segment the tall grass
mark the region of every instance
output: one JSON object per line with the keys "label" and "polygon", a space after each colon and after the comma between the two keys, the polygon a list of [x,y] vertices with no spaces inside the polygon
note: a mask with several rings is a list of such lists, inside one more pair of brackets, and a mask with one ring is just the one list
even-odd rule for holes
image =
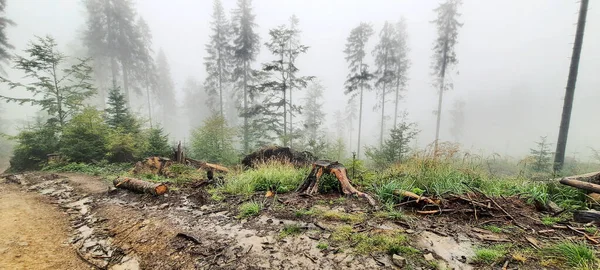
{"label": "tall grass", "polygon": [[260,164],[255,168],[239,172],[228,177],[222,187],[223,192],[233,194],[239,194],[250,195],[258,191],[262,191],[271,190],[280,193],[284,193],[292,191],[296,189],[304,179],[308,173],[308,169],[299,169],[290,164],[283,164],[271,162]]}

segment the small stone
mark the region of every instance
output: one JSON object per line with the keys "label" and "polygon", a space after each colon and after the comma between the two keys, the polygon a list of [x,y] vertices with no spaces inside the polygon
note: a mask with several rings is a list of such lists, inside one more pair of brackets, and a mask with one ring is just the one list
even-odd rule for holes
{"label": "small stone", "polygon": [[431,261],[435,259],[432,253],[428,253],[424,255],[424,259],[427,261]]}
{"label": "small stone", "polygon": [[269,224],[272,224],[273,222],[273,220],[272,219],[268,219],[265,221]]}
{"label": "small stone", "polygon": [[396,254],[393,254],[392,257],[392,262],[397,266],[401,268],[403,268],[406,264],[406,258],[403,257]]}
{"label": "small stone", "polygon": [[164,209],[168,207],[169,205],[169,203],[163,203],[165,204],[161,204],[158,208],[159,209]]}
{"label": "small stone", "polygon": [[408,234],[414,234],[415,232],[415,231],[411,229],[408,229],[404,231]]}
{"label": "small stone", "polygon": [[330,233],[324,233],[323,235],[322,233],[322,238],[327,239],[329,239],[331,235]]}

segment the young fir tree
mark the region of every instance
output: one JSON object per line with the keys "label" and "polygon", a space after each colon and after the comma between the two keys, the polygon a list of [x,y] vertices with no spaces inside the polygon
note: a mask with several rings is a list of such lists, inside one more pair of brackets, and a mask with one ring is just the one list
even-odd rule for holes
{"label": "young fir tree", "polygon": [[539,142],[536,142],[537,148],[535,149],[530,149],[531,156],[534,160],[533,164],[532,169],[537,172],[548,172],[550,168],[552,156],[553,154],[550,149],[551,149],[551,144],[547,142],[547,136],[541,136]]}
{"label": "young fir tree", "polygon": [[[10,50],[15,48],[9,43],[6,31],[7,26],[13,26],[16,24],[11,20],[4,16],[6,5],[6,0],[0,0],[0,62],[6,64],[10,62],[11,56]],[[0,66],[0,72],[5,73],[5,72],[2,66]]]}
{"label": "young fir tree", "polygon": [[394,85],[395,89],[394,114],[393,126],[396,127],[397,126],[399,103],[402,97],[401,92],[405,91],[407,86],[408,78],[408,70],[410,66],[410,61],[407,57],[409,50],[407,44],[407,38],[406,23],[403,17],[395,26],[395,39],[394,37],[395,45],[395,74],[394,76],[395,80]]}
{"label": "young fir tree", "polygon": [[168,142],[168,135],[164,134],[164,130],[160,127],[156,127],[154,128],[150,128],[147,132],[147,144],[142,154],[144,157],[157,156],[169,156],[172,152],[171,148]]}
{"label": "young fir tree", "polygon": [[28,57],[16,56],[14,68],[23,72],[31,80],[27,83],[12,82],[0,76],[0,82],[7,83],[10,89],[22,88],[32,94],[33,98],[15,98],[0,96],[0,99],[4,99],[8,102],[16,102],[21,104],[28,103],[39,106],[49,114],[48,124],[57,125],[62,129],[70,117],[83,108],[83,101],[96,93],[96,89],[92,86],[92,70],[87,59],[79,59],[71,67],[62,67],[69,58],[57,50],[57,45],[52,37],[48,36],[44,38],[38,37],[36,41],[30,43],[26,51]]}
{"label": "young fir tree", "polygon": [[437,36],[433,46],[433,59],[432,63],[433,73],[436,78],[435,84],[438,86],[438,99],[436,129],[436,133],[434,145],[434,153],[437,153],[442,110],[443,92],[449,89],[451,85],[446,83],[446,73],[453,68],[458,62],[457,56],[455,50],[455,45],[458,41],[458,29],[463,25],[457,21],[460,15],[458,8],[461,4],[461,0],[447,0],[434,10],[437,14],[437,18],[432,22],[436,25],[437,31]]}
{"label": "young fir tree", "polygon": [[346,55],[346,60],[349,65],[350,72],[347,77],[345,85],[346,89],[345,93],[350,94],[354,97],[358,95],[359,97],[358,133],[357,152],[357,157],[360,158],[361,146],[362,117],[363,97],[364,90],[370,90],[371,86],[370,81],[375,77],[369,70],[368,66],[365,62],[366,51],[365,51],[368,40],[372,36],[374,32],[371,25],[366,23],[361,23],[358,27],[354,28],[347,39],[346,47],[344,51]]}
{"label": "young fir tree", "polygon": [[265,99],[260,106],[273,115],[280,115],[280,120],[275,120],[274,131],[282,140],[284,146],[288,146],[291,138],[291,134],[288,124],[289,105],[288,93],[293,85],[296,89],[304,88],[313,77],[311,76],[298,76],[299,69],[297,67],[295,62],[298,56],[308,50],[308,46],[298,44],[290,45],[291,40],[296,33],[288,27],[283,25],[269,31],[270,41],[265,44],[269,50],[276,58],[276,59],[263,65],[263,71],[269,74],[268,80],[262,83],[258,91],[264,95]]}
{"label": "young fir tree", "polygon": [[[367,148],[367,155],[376,163],[380,166],[383,166],[395,163],[400,163],[404,161],[411,149],[410,146],[411,141],[416,137],[419,131],[416,128],[416,123],[409,123],[404,120],[390,131],[389,139],[387,139],[382,147],[378,148]],[[406,119],[404,115],[402,119]]]}
{"label": "young fir tree", "polygon": [[204,83],[205,89],[209,95],[210,99],[207,99],[207,105],[215,111],[218,111],[221,117],[225,117],[224,106],[224,95],[230,80],[231,75],[232,57],[232,48],[230,44],[232,34],[230,25],[227,19],[222,5],[220,0],[214,0],[211,27],[212,34],[210,36],[210,40],[206,47],[206,51],[208,56],[204,58],[206,70],[208,75]]}
{"label": "young fir tree", "polygon": [[232,20],[233,30],[233,56],[235,67],[233,77],[236,87],[241,94],[242,106],[241,115],[244,119],[243,132],[243,147],[244,153],[249,153],[250,137],[250,128],[249,121],[250,114],[248,111],[251,102],[248,91],[254,74],[253,70],[251,66],[259,52],[260,48],[260,40],[258,35],[255,31],[255,16],[252,12],[251,4],[251,0],[238,0],[237,7],[233,12]]}
{"label": "young fir tree", "polygon": [[133,116],[130,112],[127,106],[126,101],[123,95],[118,87],[115,87],[110,90],[107,102],[106,115],[106,121],[109,127],[119,130],[126,133],[139,133],[139,123]]}
{"label": "young fir tree", "polygon": [[397,59],[396,54],[396,29],[392,24],[386,21],[379,35],[379,41],[372,53],[375,59],[376,70],[375,73],[376,77],[375,86],[377,93],[381,98],[378,104],[381,108],[380,133],[380,147],[383,146],[383,141],[385,125],[385,110],[386,96],[391,90],[391,84],[395,82],[397,73],[395,66],[399,63],[395,63]]}

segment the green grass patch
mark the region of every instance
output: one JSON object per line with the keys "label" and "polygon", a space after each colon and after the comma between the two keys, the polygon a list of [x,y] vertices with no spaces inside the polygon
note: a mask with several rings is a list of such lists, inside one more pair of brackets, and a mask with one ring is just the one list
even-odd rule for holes
{"label": "green grass patch", "polygon": [[77,163],[52,163],[42,168],[42,171],[57,172],[66,172],[81,173],[96,176],[100,176],[108,178],[113,178],[124,174],[132,168],[132,164],[128,163],[115,163],[101,162],[97,164]]}
{"label": "green grass patch", "polygon": [[486,225],[488,226],[484,226],[483,228],[491,232],[495,233],[499,233],[503,232],[503,229],[494,225]]}
{"label": "green grass patch", "polygon": [[245,195],[250,195],[258,191],[265,191],[270,190],[275,191],[278,193],[285,193],[295,190],[305,178],[307,173],[307,169],[298,169],[290,164],[264,163],[255,168],[240,172],[236,174],[232,174],[225,182],[221,189],[226,193]]}
{"label": "green grass patch", "polygon": [[558,222],[560,222],[562,219],[559,217],[545,216],[541,218],[542,224],[546,226],[551,226]]}
{"label": "green grass patch", "polygon": [[352,247],[357,254],[368,254],[374,252],[384,252],[390,254],[400,254],[409,255],[421,252],[411,247],[407,243],[407,239],[405,235],[397,231],[392,231],[384,233],[376,233],[354,232],[351,226],[347,225],[339,226],[332,234],[330,240],[337,245],[347,247]]}
{"label": "green grass patch", "polygon": [[593,226],[588,226],[590,227],[585,227],[584,230],[589,234],[595,235],[598,231],[597,227]]}
{"label": "green grass patch", "polygon": [[301,233],[302,232],[302,228],[299,225],[295,224],[287,224],[289,225],[285,225],[281,232],[279,234],[280,238],[284,238],[288,236],[297,235]]}
{"label": "green grass patch", "polygon": [[359,223],[365,220],[366,216],[364,213],[359,213],[355,214],[339,212],[340,211],[335,211],[331,210],[333,211],[326,211],[319,214],[319,216],[327,220],[348,222],[353,224],[358,223]]}
{"label": "green grass patch", "polygon": [[295,216],[298,218],[313,216],[316,214],[315,210],[311,209],[300,209],[295,212]]}
{"label": "green grass patch", "polygon": [[511,246],[510,244],[501,244],[499,245],[495,245],[488,247],[484,247],[478,248],[474,250],[475,255],[472,259],[473,263],[491,264],[498,261],[506,255],[508,251]]}
{"label": "green grass patch", "polygon": [[327,243],[323,242],[319,242],[316,247],[321,250],[325,250],[328,249],[329,245]]}
{"label": "green grass patch", "polygon": [[549,254],[554,255],[565,260],[568,265],[574,267],[587,268],[592,269],[593,266],[598,266],[598,259],[596,258],[594,249],[583,242],[564,241],[546,249]]}
{"label": "green grass patch", "polygon": [[259,215],[259,214],[262,209],[262,204],[253,201],[251,202],[247,202],[242,204],[238,207],[239,215],[237,215],[241,218],[245,218]]}

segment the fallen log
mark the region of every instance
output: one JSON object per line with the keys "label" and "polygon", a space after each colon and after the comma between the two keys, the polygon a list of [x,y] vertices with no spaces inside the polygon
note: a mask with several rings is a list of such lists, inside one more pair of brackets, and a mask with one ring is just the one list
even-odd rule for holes
{"label": "fallen log", "polygon": [[585,223],[594,222],[600,223],[600,211],[592,210],[583,210],[581,211],[576,211],[573,213],[573,217],[574,221],[581,223]]}
{"label": "fallen log", "polygon": [[346,195],[355,195],[367,199],[370,204],[374,206],[376,205],[375,200],[367,194],[359,191],[351,185],[346,173],[346,168],[341,164],[337,162],[333,162],[326,160],[320,160],[313,163],[311,171],[303,183],[298,188],[296,192],[307,195],[312,195],[318,192],[320,178],[323,174],[328,173],[333,174],[338,180],[341,186],[342,193]]}
{"label": "fallen log", "polygon": [[600,172],[594,172],[585,174],[578,175],[565,177],[561,179],[574,180],[593,183],[598,184],[600,184]]}
{"label": "fallen log", "polygon": [[113,181],[113,185],[118,188],[121,188],[129,190],[140,193],[145,193],[155,195],[161,195],[167,192],[169,188],[165,184],[161,183],[155,183],[144,181],[139,179],[123,177],[119,177]]}
{"label": "fallen log", "polygon": [[560,183],[566,185],[580,189],[597,193],[600,193],[600,185],[595,184],[587,182],[572,179],[566,178],[560,179]]}
{"label": "fallen log", "polygon": [[439,202],[437,202],[427,197],[418,195],[412,192],[403,190],[394,190],[393,193],[395,195],[412,198],[416,200],[416,203],[420,202],[418,201],[423,201],[429,204],[438,205],[439,205]]}

